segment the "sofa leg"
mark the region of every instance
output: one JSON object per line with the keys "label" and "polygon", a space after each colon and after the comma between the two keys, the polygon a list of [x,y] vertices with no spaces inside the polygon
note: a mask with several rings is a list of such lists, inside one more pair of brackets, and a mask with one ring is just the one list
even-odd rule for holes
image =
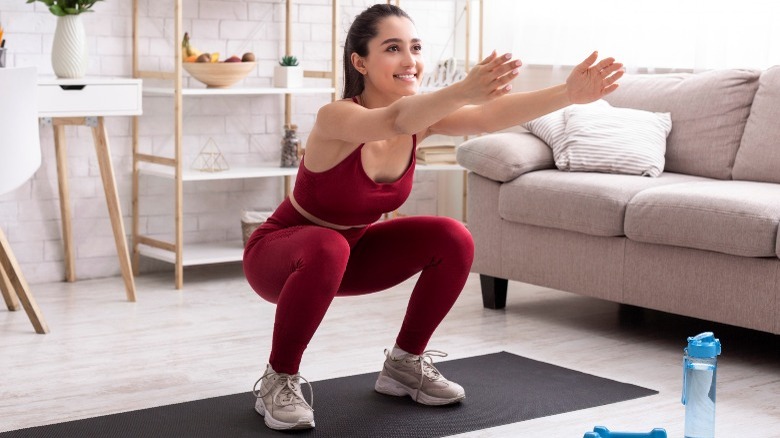
{"label": "sofa leg", "polygon": [[618,311],[618,320],[620,325],[630,327],[637,326],[643,324],[645,320],[646,313],[644,308],[636,306],[620,303]]}
{"label": "sofa leg", "polygon": [[492,309],[503,309],[506,305],[506,301],[508,281],[509,280],[480,274],[480,281],[484,307]]}

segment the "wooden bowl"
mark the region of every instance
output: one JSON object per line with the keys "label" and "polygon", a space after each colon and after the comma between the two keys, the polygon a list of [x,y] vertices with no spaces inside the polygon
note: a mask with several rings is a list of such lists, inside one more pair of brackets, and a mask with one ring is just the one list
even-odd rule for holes
{"label": "wooden bowl", "polygon": [[186,62],[182,64],[184,69],[193,77],[197,80],[205,84],[209,88],[225,88],[233,85],[246,77],[255,67],[256,62],[218,62],[214,63],[206,62],[201,63],[197,62]]}

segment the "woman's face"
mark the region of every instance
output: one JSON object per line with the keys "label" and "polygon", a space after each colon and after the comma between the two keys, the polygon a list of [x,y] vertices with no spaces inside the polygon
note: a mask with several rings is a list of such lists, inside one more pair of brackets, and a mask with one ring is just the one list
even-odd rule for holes
{"label": "woman's face", "polygon": [[388,16],[378,23],[378,34],[368,43],[368,56],[364,58],[358,57],[357,63],[362,64],[365,74],[366,88],[372,87],[381,92],[396,96],[404,96],[416,94],[423,75],[424,65],[422,54],[422,43],[417,34],[414,24],[406,17]]}

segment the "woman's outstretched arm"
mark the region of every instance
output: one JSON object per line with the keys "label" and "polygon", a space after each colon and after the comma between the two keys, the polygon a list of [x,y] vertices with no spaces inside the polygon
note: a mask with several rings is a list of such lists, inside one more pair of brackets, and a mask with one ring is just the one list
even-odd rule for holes
{"label": "woman's outstretched arm", "polygon": [[494,52],[472,70],[464,80],[438,91],[426,94],[403,97],[386,107],[367,109],[347,101],[337,101],[322,107],[318,113],[313,133],[321,138],[338,140],[354,143],[385,139],[404,134],[409,135],[423,131],[441,119],[466,105],[482,104],[506,95],[511,88],[506,85],[517,76],[515,62],[506,55],[500,57]]}
{"label": "woman's outstretched arm", "polygon": [[443,118],[431,126],[430,133],[450,135],[470,135],[496,131],[515,126],[575,103],[588,103],[599,99],[618,88],[616,81],[623,75],[622,64],[618,63],[612,58],[607,58],[595,64],[598,54],[594,51],[588,58],[576,66],[564,84],[530,92],[524,92],[507,95],[480,105],[468,105]]}

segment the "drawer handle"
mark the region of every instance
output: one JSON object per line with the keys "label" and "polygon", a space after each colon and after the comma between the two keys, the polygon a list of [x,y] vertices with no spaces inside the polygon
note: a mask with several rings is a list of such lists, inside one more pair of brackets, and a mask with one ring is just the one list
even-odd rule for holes
{"label": "drawer handle", "polygon": [[85,88],[87,86],[85,85],[60,85],[60,87],[64,90],[81,90]]}

